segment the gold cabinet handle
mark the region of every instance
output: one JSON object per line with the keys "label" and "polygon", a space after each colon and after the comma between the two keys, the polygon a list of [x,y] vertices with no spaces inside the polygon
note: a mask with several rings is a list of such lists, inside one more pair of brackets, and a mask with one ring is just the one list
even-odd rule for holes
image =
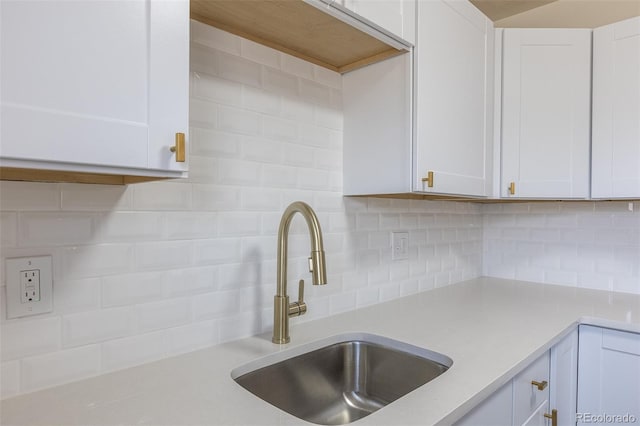
{"label": "gold cabinet handle", "polygon": [[545,413],[544,412],[544,417],[548,419],[551,419],[551,426],[556,426],[558,425],[558,421],[557,419],[558,413],[556,409],[553,409],[551,414]]}
{"label": "gold cabinet handle", "polygon": [[175,138],[175,145],[170,148],[170,151],[176,153],[176,162],[185,162],[186,156],[185,152],[186,150],[185,133],[176,133]]}
{"label": "gold cabinet handle", "polygon": [[427,176],[428,177],[422,178],[422,182],[426,182],[427,183],[427,187],[432,188],[434,183],[434,172],[432,171],[428,171]]}
{"label": "gold cabinet handle", "polygon": [[539,391],[541,391],[545,389],[548,386],[548,382],[546,381],[539,382],[537,381],[533,381],[530,383],[534,386],[536,386]]}
{"label": "gold cabinet handle", "polygon": [[515,182],[510,182],[508,189],[510,195],[515,195]]}

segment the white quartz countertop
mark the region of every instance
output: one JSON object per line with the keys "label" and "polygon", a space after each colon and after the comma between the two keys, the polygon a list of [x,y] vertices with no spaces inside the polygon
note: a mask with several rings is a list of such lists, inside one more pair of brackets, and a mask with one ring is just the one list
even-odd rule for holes
{"label": "white quartz countertop", "polygon": [[416,425],[451,424],[557,342],[581,322],[640,333],[640,295],[624,294],[490,278],[480,278],[385,303],[301,324],[291,321],[291,343],[283,346],[272,344],[269,335],[256,336],[86,380],[5,400],[1,403],[0,424],[5,425],[116,425],[126,424],[175,425],[276,425],[309,424],[264,402],[235,383],[230,374],[232,370],[258,358],[342,333],[359,332],[376,334],[442,353],[453,359],[453,366],[439,377],[378,411],[354,423],[358,425]]}

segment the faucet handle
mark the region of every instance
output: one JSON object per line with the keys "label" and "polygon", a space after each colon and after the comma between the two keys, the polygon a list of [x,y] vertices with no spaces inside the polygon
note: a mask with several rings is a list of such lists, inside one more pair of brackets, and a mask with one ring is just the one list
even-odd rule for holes
{"label": "faucet handle", "polygon": [[288,317],[304,315],[307,310],[307,306],[304,300],[304,280],[300,279],[299,282],[298,297],[298,301],[290,303],[288,309]]}
{"label": "faucet handle", "polygon": [[298,297],[298,302],[301,306],[304,302],[304,280],[302,279],[299,280]]}

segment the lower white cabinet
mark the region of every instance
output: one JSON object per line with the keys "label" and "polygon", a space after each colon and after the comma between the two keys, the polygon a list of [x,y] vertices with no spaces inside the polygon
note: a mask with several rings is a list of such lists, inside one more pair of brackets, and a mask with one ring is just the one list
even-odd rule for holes
{"label": "lower white cabinet", "polygon": [[577,424],[632,424],[640,422],[640,334],[589,326],[580,326],[579,333],[578,392]]}
{"label": "lower white cabinet", "polygon": [[[459,426],[559,426],[575,424],[577,359],[578,351],[578,331],[574,330],[559,343],[532,363],[496,392],[473,409],[455,424]],[[555,424],[551,420],[555,416],[557,420]]]}
{"label": "lower white cabinet", "polygon": [[512,425],[513,400],[513,396],[512,392],[513,386],[512,382],[510,381],[473,409],[455,424],[457,426],[501,426]]}
{"label": "lower white cabinet", "polygon": [[576,419],[575,419],[577,399],[578,351],[578,329],[576,328],[570,334],[557,344],[550,351],[550,407],[557,409],[557,425],[575,425]]}
{"label": "lower white cabinet", "polygon": [[549,375],[550,367],[550,356],[548,351],[531,364],[513,379],[513,425],[538,424],[537,422],[530,423],[530,419],[538,412],[541,407],[548,407],[549,403],[549,389],[550,379]]}

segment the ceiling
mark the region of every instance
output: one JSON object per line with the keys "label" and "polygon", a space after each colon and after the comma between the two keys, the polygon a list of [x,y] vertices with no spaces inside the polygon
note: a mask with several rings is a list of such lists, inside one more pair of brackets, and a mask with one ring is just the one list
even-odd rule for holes
{"label": "ceiling", "polygon": [[636,16],[640,16],[640,0],[470,0],[474,5],[494,21],[495,27],[511,28],[515,27],[538,28],[593,28]]}

